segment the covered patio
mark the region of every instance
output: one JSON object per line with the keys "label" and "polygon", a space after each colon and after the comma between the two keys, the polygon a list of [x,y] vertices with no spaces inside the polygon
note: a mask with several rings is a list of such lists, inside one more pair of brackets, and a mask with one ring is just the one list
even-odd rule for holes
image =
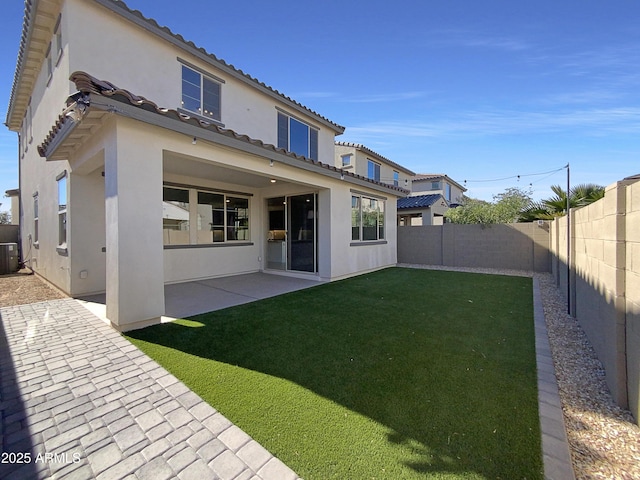
{"label": "covered patio", "polygon": [[[177,319],[226,308],[291,292],[319,285],[324,282],[313,280],[259,272],[254,273],[231,276],[166,285],[164,287],[165,315],[161,317],[163,322],[169,322]],[[106,294],[76,297],[80,303],[106,323],[111,324],[106,315]]]}

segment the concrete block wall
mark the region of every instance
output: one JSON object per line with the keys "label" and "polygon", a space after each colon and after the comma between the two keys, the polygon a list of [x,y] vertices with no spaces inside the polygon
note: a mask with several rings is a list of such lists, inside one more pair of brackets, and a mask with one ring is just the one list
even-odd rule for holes
{"label": "concrete block wall", "polygon": [[570,271],[567,267],[567,217],[561,217],[552,222],[550,236],[553,273],[561,290],[570,302],[572,315],[576,317],[585,331],[605,368],[607,383],[616,402],[622,407],[629,408],[638,421],[640,417],[640,182],[623,181],[607,186],[604,198],[586,207],[572,210],[570,218],[571,242]]}
{"label": "concrete block wall", "polygon": [[521,224],[469,225],[447,224],[439,226],[398,227],[398,263],[441,265],[461,267],[474,267],[499,268],[545,272],[550,271],[549,234],[547,222],[541,226],[536,223],[525,223]]}
{"label": "concrete block wall", "polygon": [[626,338],[627,365],[628,399],[630,409],[640,424],[640,181],[626,187],[626,198],[627,206],[625,222],[626,243],[625,247],[626,253],[625,286]]}

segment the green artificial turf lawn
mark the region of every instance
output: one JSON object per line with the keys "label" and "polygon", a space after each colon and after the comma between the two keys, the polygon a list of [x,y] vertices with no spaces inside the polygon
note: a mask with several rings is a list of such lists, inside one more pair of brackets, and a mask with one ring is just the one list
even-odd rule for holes
{"label": "green artificial turf lawn", "polygon": [[382,271],[129,333],[127,338],[307,480],[318,479],[538,479],[543,478],[538,414],[531,278],[526,278],[395,268]]}

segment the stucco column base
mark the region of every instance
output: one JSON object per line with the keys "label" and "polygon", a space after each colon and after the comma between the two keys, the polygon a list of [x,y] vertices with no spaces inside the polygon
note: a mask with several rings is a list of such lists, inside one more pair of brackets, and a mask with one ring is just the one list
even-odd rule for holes
{"label": "stucco column base", "polygon": [[159,318],[164,314],[164,272],[162,222],[162,150],[158,143],[158,129],[127,118],[119,118],[114,123],[105,147],[106,270],[106,316],[117,331],[125,331],[159,322]]}

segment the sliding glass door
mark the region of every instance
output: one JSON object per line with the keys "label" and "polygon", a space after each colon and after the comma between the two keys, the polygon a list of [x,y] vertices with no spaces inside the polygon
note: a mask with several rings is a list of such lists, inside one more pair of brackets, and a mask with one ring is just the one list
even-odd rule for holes
{"label": "sliding glass door", "polygon": [[288,270],[306,272],[317,273],[317,197],[314,193],[294,196],[272,198],[267,200],[267,204],[269,229],[267,238],[266,265],[268,269]]}

